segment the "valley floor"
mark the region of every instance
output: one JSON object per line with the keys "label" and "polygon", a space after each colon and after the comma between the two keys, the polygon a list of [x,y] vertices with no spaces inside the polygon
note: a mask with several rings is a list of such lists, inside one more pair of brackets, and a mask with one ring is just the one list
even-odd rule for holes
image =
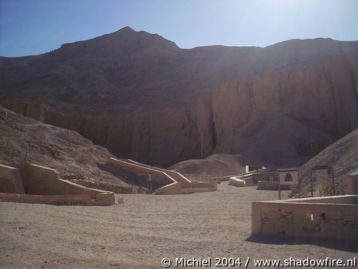
{"label": "valley floor", "polygon": [[337,258],[347,258],[357,256],[357,252],[339,250],[322,246],[306,244],[271,244],[248,241],[251,228],[251,202],[255,200],[266,200],[277,199],[277,192],[257,191],[255,187],[237,188],[223,183],[216,192],[185,195],[120,195],[125,198],[123,204],[105,207],[61,206],[23,204],[0,202],[0,268],[136,268],[140,269],[153,268],[162,268],[160,262],[163,257],[213,257],[242,257],[244,262],[247,258],[303,258],[307,257],[318,258],[332,257]]}

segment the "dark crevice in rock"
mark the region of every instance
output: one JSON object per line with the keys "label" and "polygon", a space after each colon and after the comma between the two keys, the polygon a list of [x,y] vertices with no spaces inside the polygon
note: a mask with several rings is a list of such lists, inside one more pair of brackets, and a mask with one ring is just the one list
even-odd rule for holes
{"label": "dark crevice in rock", "polygon": [[358,107],[358,91],[356,81],[355,74],[353,70],[351,71],[352,85],[353,95],[354,95],[357,107]]}
{"label": "dark crevice in rock", "polygon": [[213,147],[213,149],[215,149],[217,145],[217,136],[215,123],[213,119],[212,118],[211,123],[210,130],[212,143]]}

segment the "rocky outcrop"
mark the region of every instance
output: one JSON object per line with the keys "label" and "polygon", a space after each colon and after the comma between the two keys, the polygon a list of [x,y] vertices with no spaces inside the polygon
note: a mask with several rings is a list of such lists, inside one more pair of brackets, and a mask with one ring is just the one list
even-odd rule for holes
{"label": "rocky outcrop", "polygon": [[[358,69],[347,62],[345,58],[336,58],[307,64],[303,67],[289,67],[276,71],[272,71],[252,78],[232,81],[226,83],[213,92],[213,111],[217,142],[216,150],[220,152],[238,152],[250,158],[262,156],[261,160],[278,160],[277,164],[283,164],[285,160],[291,160],[293,165],[295,160],[311,156],[325,146],[342,136],[357,126],[358,122],[358,106],[357,97],[358,89],[355,84]],[[357,56],[354,56],[356,61],[357,65]]]}
{"label": "rocky outcrop", "polygon": [[[74,131],[60,128],[33,120],[22,116],[6,109],[0,106],[0,163],[10,165],[18,168],[24,164],[29,162],[50,167],[55,168],[59,171],[62,178],[89,187],[93,187],[122,193],[145,192],[145,185],[140,182],[133,180],[134,177],[124,171],[113,171],[108,164],[109,159],[115,156],[108,152],[108,150],[102,147],[94,145],[91,141],[83,137]],[[17,190],[21,188],[16,187]]]}
{"label": "rocky outcrop", "polygon": [[[352,172],[356,173],[358,166],[358,129],[356,129],[347,135],[340,139],[323,150],[313,158],[306,163],[300,168],[299,172],[301,183],[300,191],[301,191],[300,195],[304,196],[308,196],[310,195],[309,191],[311,190],[310,181],[310,177],[311,169],[318,166],[328,166],[333,169],[333,172],[336,180],[336,184],[340,184],[340,182],[344,177]],[[327,178],[327,184],[331,183],[331,178]]]}
{"label": "rocky outcrop", "polygon": [[202,180],[209,181],[219,181],[224,179],[228,179],[232,176],[241,174],[245,172],[245,166],[247,163],[240,155],[226,154],[214,154],[204,159],[193,159],[180,162],[170,167],[170,169],[180,172],[194,181],[198,181]]}
{"label": "rocky outcrop", "polygon": [[292,40],[264,48],[215,46],[190,49],[180,49],[172,42],[158,36],[126,28],[117,32],[90,40],[67,44],[57,50],[43,55],[12,59],[0,58],[0,102],[13,110],[57,126],[73,129],[97,144],[105,146],[120,156],[156,165],[167,166],[182,160],[194,158],[203,158],[217,152],[240,154],[250,162],[274,165],[297,165],[307,160],[322,149],[358,126],[358,43],[334,41],[330,39]]}

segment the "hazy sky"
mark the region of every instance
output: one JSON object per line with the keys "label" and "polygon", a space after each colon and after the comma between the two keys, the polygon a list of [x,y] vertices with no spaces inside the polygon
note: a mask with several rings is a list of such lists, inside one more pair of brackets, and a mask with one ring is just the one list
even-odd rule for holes
{"label": "hazy sky", "polygon": [[234,46],[265,46],[285,40],[296,38],[305,38],[328,37],[339,40],[358,40],[358,0],[205,0],[85,0],[0,0],[0,56],[17,56],[38,54],[58,48],[61,44],[80,40],[84,40],[115,31],[125,26],[129,26],[136,30],[143,30],[161,35],[166,38],[175,42],[179,47],[190,48],[198,46],[219,44]]}

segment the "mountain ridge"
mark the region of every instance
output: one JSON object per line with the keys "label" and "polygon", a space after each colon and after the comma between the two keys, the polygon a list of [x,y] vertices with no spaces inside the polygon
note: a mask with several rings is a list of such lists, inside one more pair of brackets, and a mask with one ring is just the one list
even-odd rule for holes
{"label": "mountain ridge", "polygon": [[175,45],[175,47],[181,50],[191,50],[199,48],[221,47],[226,48],[257,48],[264,49],[274,47],[283,46],[294,43],[307,42],[311,42],[311,43],[324,41],[328,41],[332,43],[351,44],[358,44],[358,40],[338,40],[330,38],[314,37],[316,38],[297,38],[281,41],[276,42],[272,44],[264,46],[248,45],[224,45],[218,44],[202,45],[194,47],[188,48],[182,48],[176,45],[175,42],[171,41],[156,33],[152,33],[145,31],[137,31],[129,26],[125,26],[116,31],[105,34],[99,36],[93,37],[78,41],[68,42],[61,44],[60,47],[54,49],[43,53],[28,55],[17,56],[13,57],[0,55],[0,58],[21,58],[37,56],[47,54],[73,44],[82,43],[108,38],[112,38],[120,34],[128,34],[145,35],[155,37],[167,41],[167,42]]}
{"label": "mountain ridge", "polygon": [[[264,48],[215,46],[180,49],[172,42],[158,36],[126,29],[85,41],[75,42],[52,53],[12,60],[0,60],[0,103],[22,114],[34,114],[26,111],[37,110],[35,117],[51,124],[76,130],[97,144],[105,146],[122,156],[157,165],[168,166],[181,160],[205,157],[215,153],[246,154],[255,162],[272,163],[276,165],[297,165],[310,158],[325,146],[358,127],[358,42],[343,42],[324,39],[286,41]],[[280,148],[280,136],[285,146]],[[294,132],[286,126],[293,126]],[[272,152],[280,152],[277,156]]]}

